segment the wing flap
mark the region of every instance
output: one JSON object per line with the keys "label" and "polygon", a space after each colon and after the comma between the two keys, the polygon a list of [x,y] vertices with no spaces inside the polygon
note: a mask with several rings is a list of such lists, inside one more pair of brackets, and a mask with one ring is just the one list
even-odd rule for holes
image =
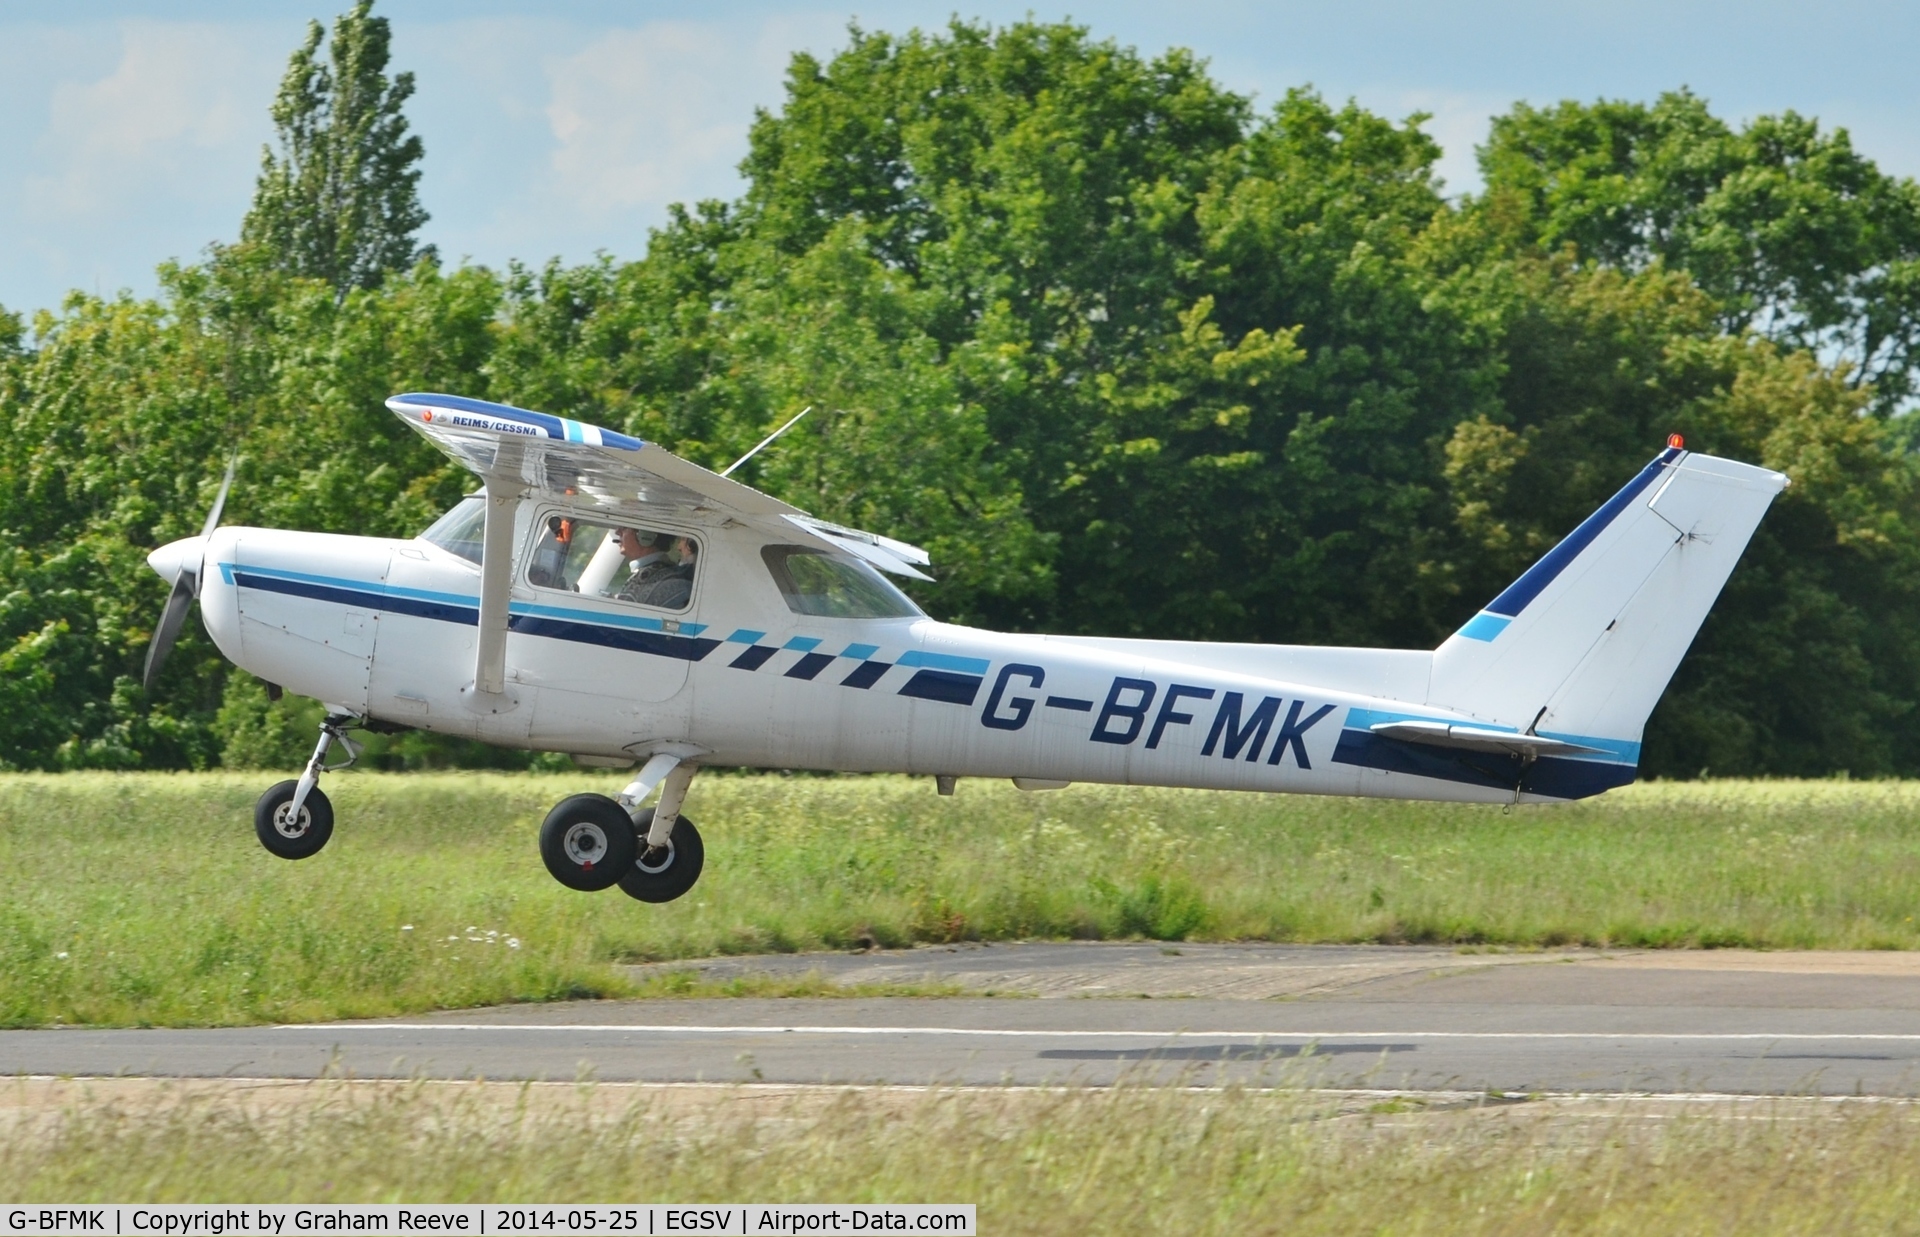
{"label": "wing flap", "polygon": [[783,517],[787,523],[834,549],[849,553],[888,573],[922,580],[932,580],[917,567],[931,563],[928,554],[918,547],[892,539],[796,514],[788,514]]}

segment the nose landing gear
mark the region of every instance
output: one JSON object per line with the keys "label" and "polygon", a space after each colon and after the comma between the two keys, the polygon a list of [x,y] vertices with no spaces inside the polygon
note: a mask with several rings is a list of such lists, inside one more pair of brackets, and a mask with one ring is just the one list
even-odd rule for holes
{"label": "nose landing gear", "polygon": [[[574,795],[556,805],[543,823],[540,834],[541,855],[551,875],[569,888],[593,892],[617,885],[628,895],[643,902],[664,903],[684,895],[697,882],[704,865],[704,846],[696,827],[679,812],[696,767],[667,754],[652,757],[616,800],[595,794]],[[654,807],[642,809],[638,806],[658,785],[661,793]]]}
{"label": "nose landing gear", "polygon": [[[320,739],[300,779],[282,781],[269,788],[256,803],[254,815],[255,831],[263,847],[278,857],[291,860],[307,858],[319,852],[331,837],[334,817],[328,797],[316,786],[321,773],[347,768],[357,760],[362,750],[344,732],[356,720],[349,715],[331,714],[322,722]],[[337,740],[349,753],[344,761],[331,765],[325,763],[327,752]]]}

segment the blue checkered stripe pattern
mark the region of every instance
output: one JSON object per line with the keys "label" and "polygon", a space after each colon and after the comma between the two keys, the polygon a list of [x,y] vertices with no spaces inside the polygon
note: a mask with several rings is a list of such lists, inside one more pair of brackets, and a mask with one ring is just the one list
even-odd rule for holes
{"label": "blue checkered stripe pattern", "polygon": [[784,677],[809,681],[818,680],[839,662],[851,664],[846,673],[834,670],[839,686],[861,690],[872,690],[896,666],[912,672],[896,694],[948,703],[972,705],[989,667],[988,660],[908,649],[893,660],[881,659],[879,646],[852,642],[837,652],[821,652],[822,638],[795,635],[781,644],[764,643],[766,632],[738,628],[720,644],[745,646],[726,663],[733,669],[757,673],[782,651],[799,654],[782,672]]}

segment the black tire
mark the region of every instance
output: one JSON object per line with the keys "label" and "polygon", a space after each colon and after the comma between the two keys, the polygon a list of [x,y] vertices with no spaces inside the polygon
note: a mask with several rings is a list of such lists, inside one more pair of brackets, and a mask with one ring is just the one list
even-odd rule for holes
{"label": "black tire", "polygon": [[616,801],[599,794],[582,794],[568,797],[551,810],[540,830],[540,852],[547,868],[557,881],[573,889],[592,892],[609,888],[633,865],[636,847],[635,829],[625,810]]}
{"label": "black tire", "polygon": [[657,856],[650,863],[644,839],[653,819],[654,808],[641,810],[634,822],[638,854],[618,880],[619,888],[629,896],[647,903],[666,903],[681,897],[693,887],[701,874],[704,864],[704,845],[697,828],[683,815],[677,819],[669,839],[668,854],[662,863]]}
{"label": "black tire", "polygon": [[329,798],[316,786],[310,791],[302,805],[297,823],[289,823],[286,812],[294,797],[298,782],[290,779],[270,787],[255,803],[254,820],[257,837],[265,849],[275,856],[290,860],[307,858],[317,853],[326,845],[332,834],[334,820]]}

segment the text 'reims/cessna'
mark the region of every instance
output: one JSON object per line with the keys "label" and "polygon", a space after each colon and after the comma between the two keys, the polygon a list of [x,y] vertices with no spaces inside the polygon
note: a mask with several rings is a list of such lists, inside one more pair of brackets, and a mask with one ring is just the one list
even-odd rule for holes
{"label": "text 'reims/cessna'", "polygon": [[1434,651],[1002,634],[933,621],[884,576],[926,578],[927,554],[900,541],[830,524],[647,442],[562,417],[447,395],[405,394],[387,401],[395,413],[485,485],[412,541],[218,526],[219,499],[203,533],[156,549],[148,562],[175,586],[150,652],[149,681],[197,596],[206,628],[223,655],[263,680],[326,703],[328,716],[305,774],[269,789],[256,807],[256,830],[269,851],[293,859],[317,853],[332,833],[332,809],[316,784],[330,748],[350,727],[413,727],[513,747],[568,753],[590,766],[641,766],[621,795],[577,794],[554,807],[541,830],[542,855],[553,876],[577,890],[619,886],[642,901],[669,901],[693,886],[704,858],[698,833],[679,808],[700,765],[932,774],[947,793],[957,777],[1008,778],[1029,791],[1087,782],[1482,802],[1576,800],[1634,780],[1644,723],[1785,477],[1766,469],[1685,451],[1679,439]]}

